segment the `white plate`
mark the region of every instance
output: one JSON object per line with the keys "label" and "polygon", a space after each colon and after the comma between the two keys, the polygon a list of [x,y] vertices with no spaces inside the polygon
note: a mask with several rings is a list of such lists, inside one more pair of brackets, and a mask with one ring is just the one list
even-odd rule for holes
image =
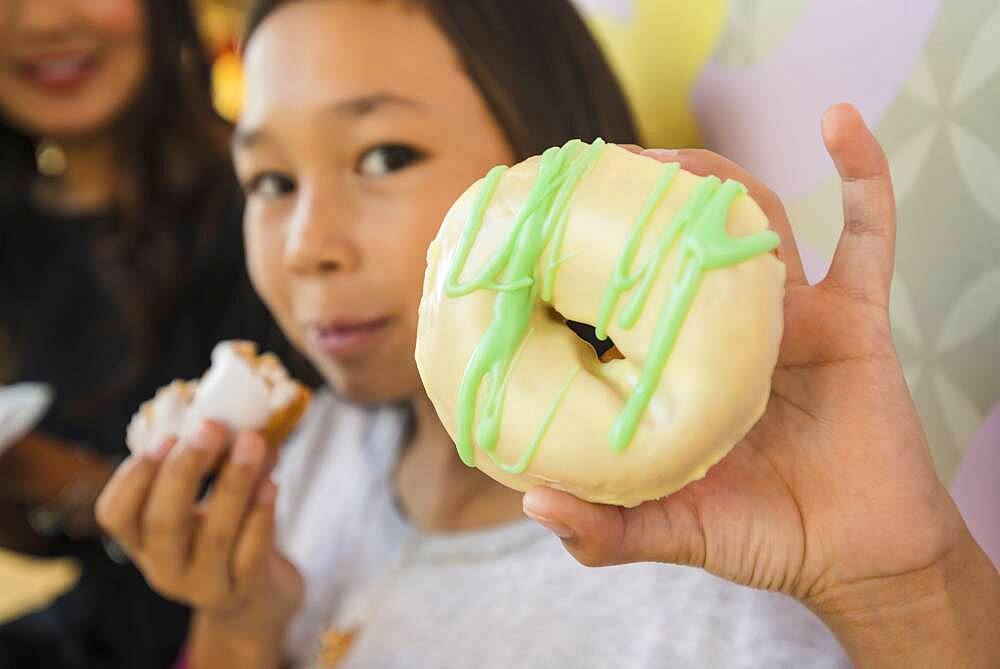
{"label": "white plate", "polygon": [[37,383],[24,383],[0,387],[0,453],[27,434],[38,422],[51,404],[53,394],[49,385]]}

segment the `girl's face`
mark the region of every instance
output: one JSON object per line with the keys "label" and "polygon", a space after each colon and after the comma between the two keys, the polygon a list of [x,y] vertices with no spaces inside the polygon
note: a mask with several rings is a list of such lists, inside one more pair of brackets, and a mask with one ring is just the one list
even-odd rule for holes
{"label": "girl's face", "polygon": [[407,399],[421,389],[414,361],[415,334],[427,249],[452,201],[493,165],[511,162],[512,155],[502,133],[447,40],[421,11],[396,3],[353,0],[302,0],[287,4],[267,18],[251,38],[245,54],[246,98],[233,144],[237,170],[247,195],[245,222],[248,262],[255,286],[286,333],[343,396],[360,403]]}
{"label": "girl's face", "polygon": [[0,0],[0,114],[16,126],[35,136],[64,140],[86,137],[102,131],[121,113],[140,85],[146,68],[145,17],[138,0]]}

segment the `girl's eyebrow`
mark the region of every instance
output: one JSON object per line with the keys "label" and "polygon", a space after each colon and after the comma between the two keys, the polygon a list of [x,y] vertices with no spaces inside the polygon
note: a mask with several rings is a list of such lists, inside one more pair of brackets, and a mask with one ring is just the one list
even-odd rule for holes
{"label": "girl's eyebrow", "polygon": [[237,125],[232,134],[231,145],[232,149],[243,148],[247,148],[267,140],[269,134],[262,128],[256,128]]}
{"label": "girl's eyebrow", "polygon": [[327,107],[328,111],[337,115],[344,115],[354,117],[362,116],[376,112],[383,108],[397,106],[419,109],[425,107],[420,102],[404,96],[386,92],[377,92],[373,94],[333,102]]}

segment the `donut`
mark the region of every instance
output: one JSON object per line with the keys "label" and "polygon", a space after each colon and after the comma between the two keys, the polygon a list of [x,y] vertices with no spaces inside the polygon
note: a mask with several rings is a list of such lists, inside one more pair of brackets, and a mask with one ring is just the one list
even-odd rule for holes
{"label": "donut", "polygon": [[[740,182],[693,175],[674,163],[663,163],[604,142],[575,140],[513,166],[496,166],[455,201],[428,250],[415,353],[424,388],[463,461],[511,488],[524,491],[540,484],[563,490],[589,501],[629,507],[668,495],[702,476],[747,434],[765,410],[783,329],[784,265],[775,255],[780,238],[770,229],[765,215]],[[613,346],[599,358],[594,347],[567,327],[567,321],[592,327],[595,340]]]}
{"label": "donut", "polygon": [[261,431],[269,445],[276,446],[283,442],[295,427],[307,408],[310,397],[309,389],[291,378],[279,359],[272,353],[257,354],[257,345],[248,341],[222,341],[213,349],[210,369],[197,381],[176,380],[158,390],[152,399],[142,404],[132,419],[126,431],[126,444],[133,453],[156,447],[169,437],[187,437],[206,420],[214,420],[226,426],[230,431]]}

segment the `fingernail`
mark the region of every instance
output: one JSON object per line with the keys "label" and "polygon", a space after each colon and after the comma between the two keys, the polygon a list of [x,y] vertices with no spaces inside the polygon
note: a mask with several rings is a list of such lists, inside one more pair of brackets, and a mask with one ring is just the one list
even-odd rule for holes
{"label": "fingernail", "polygon": [[675,159],[679,156],[679,151],[674,149],[648,149],[643,151],[641,155],[651,157],[658,160],[665,161]]}
{"label": "fingernail", "polygon": [[256,503],[263,506],[271,503],[275,499],[277,490],[275,484],[269,480],[263,482],[258,490],[256,497]]}
{"label": "fingernail", "polygon": [[170,451],[176,442],[176,438],[170,437],[165,439],[153,448],[147,450],[142,453],[144,457],[152,462],[157,463],[162,462]]}
{"label": "fingernail", "polygon": [[235,447],[232,457],[233,462],[239,465],[248,465],[255,464],[263,457],[263,448],[260,442],[255,439],[245,439],[238,442]]}
{"label": "fingernail", "polygon": [[528,516],[554,533],[558,537],[563,540],[571,539],[574,535],[572,530],[567,525],[538,514],[534,512],[525,505],[524,509],[524,513]]}
{"label": "fingernail", "polygon": [[203,450],[207,450],[214,442],[212,429],[206,424],[203,424],[194,431],[187,440],[186,446],[192,449]]}

